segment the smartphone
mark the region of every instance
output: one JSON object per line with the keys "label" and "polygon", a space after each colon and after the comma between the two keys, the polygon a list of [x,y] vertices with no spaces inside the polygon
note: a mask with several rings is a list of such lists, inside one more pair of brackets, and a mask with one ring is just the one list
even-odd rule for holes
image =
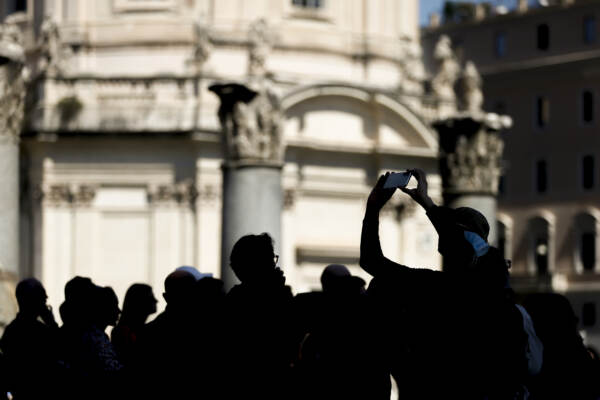
{"label": "smartphone", "polygon": [[384,183],[384,188],[388,189],[395,188],[405,187],[408,183],[412,175],[410,172],[402,172],[398,173],[391,173],[386,180],[385,185]]}

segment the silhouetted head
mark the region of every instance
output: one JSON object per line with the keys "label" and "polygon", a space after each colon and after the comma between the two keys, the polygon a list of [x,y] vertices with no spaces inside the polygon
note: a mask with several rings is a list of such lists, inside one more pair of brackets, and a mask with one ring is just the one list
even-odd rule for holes
{"label": "silhouetted head", "polygon": [[59,310],[62,321],[66,324],[82,324],[90,319],[89,310],[94,302],[93,295],[95,287],[90,278],[77,276],[66,283],[64,293],[65,291],[65,300],[61,305]]}
{"label": "silhouetted head", "polygon": [[320,280],[321,280],[322,290],[325,292],[330,291],[336,287],[339,283],[341,279],[339,278],[348,277],[352,275],[345,265],[337,264],[329,264],[323,271]]}
{"label": "silhouetted head", "polygon": [[137,283],[130,286],[126,293],[123,304],[122,320],[136,321],[142,323],[144,323],[149,316],[157,311],[157,300],[154,296],[151,286],[145,284]]}
{"label": "silhouetted head", "polygon": [[27,315],[37,316],[43,311],[46,306],[47,295],[43,286],[36,278],[28,278],[19,282],[16,288],[16,296],[20,312]]}
{"label": "silhouetted head", "polygon": [[196,282],[196,298],[199,303],[199,306],[202,307],[210,306],[220,302],[225,298],[226,293],[224,288],[224,284],[222,280],[210,277],[206,277],[201,279]]}
{"label": "silhouetted head", "polygon": [[193,295],[194,288],[196,281],[195,277],[189,272],[181,270],[176,270],[168,275],[164,283],[165,291],[162,295],[171,309],[184,308],[188,307]]}
{"label": "silhouetted head", "polygon": [[118,299],[114,290],[110,287],[97,287],[94,289],[96,298],[95,307],[95,322],[98,327],[103,330],[108,326],[115,326],[121,311],[118,306]]}
{"label": "silhouetted head", "polygon": [[276,268],[276,261],[274,252],[273,241],[269,234],[263,233],[259,235],[247,235],[239,239],[233,247],[230,257],[230,265],[238,279],[243,283],[250,283],[259,282],[270,279]]}
{"label": "silhouetted head", "polygon": [[489,223],[486,218],[482,213],[475,209],[468,207],[460,207],[455,210],[456,220],[459,225],[465,228],[465,230],[473,232],[480,236],[483,240],[487,241],[490,229]]}
{"label": "silhouetted head", "polygon": [[528,295],[525,299],[523,305],[533,320],[536,331],[536,333],[545,345],[551,343],[554,345],[561,344],[565,345],[573,338],[578,338],[578,319],[568,299],[563,295],[556,293],[537,293]]}
{"label": "silhouetted head", "polygon": [[440,234],[438,246],[438,250],[444,256],[444,270],[448,272],[457,273],[463,273],[468,272],[478,263],[478,259],[487,253],[489,247],[487,240],[489,233],[489,225],[484,215],[472,208],[466,207],[461,207],[451,211],[448,223],[455,224],[457,229],[450,229],[451,234]]}

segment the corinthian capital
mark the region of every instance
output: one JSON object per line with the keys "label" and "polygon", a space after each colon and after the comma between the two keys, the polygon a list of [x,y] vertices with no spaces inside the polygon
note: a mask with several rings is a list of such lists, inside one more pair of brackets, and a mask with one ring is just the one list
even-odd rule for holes
{"label": "corinthian capital", "polygon": [[221,101],[218,114],[223,132],[222,139],[226,161],[234,161],[268,163],[282,163],[284,154],[284,146],[282,134],[282,113],[279,98],[267,85],[263,85],[255,91],[242,84],[233,83],[212,85],[209,89],[219,96]]}

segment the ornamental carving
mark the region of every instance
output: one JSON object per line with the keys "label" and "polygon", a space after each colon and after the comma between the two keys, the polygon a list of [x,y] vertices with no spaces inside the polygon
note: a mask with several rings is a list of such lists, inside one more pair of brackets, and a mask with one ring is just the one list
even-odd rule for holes
{"label": "ornamental carving", "polygon": [[257,92],[244,85],[235,84],[212,85],[209,89],[220,97],[221,102],[218,112],[219,118],[223,132],[222,137],[224,156],[227,161],[244,161],[274,163],[282,163],[284,154],[284,145],[282,135],[282,122],[283,118],[279,97],[267,86],[263,84]]}
{"label": "ornamental carving", "polygon": [[173,184],[169,184],[153,186],[148,189],[148,202],[155,206],[160,206],[173,205],[177,204],[194,208],[199,194],[195,185],[192,181],[186,180]]}
{"label": "ornamental carving", "polygon": [[73,188],[72,197],[74,205],[80,207],[87,207],[91,206],[96,194],[96,187],[89,185],[80,185]]}
{"label": "ornamental carving", "polygon": [[18,143],[24,116],[24,108],[25,100],[27,71],[23,64],[24,58],[24,53],[22,43],[22,34],[17,26],[11,23],[0,24],[0,143]]}
{"label": "ornamental carving", "polygon": [[42,185],[39,196],[44,202],[48,206],[57,207],[69,205],[72,201],[73,197],[70,187],[66,184],[54,184],[52,185]]}
{"label": "ornamental carving", "polygon": [[455,101],[454,85],[460,74],[460,68],[452,49],[452,44],[450,38],[443,34],[439,39],[434,50],[434,59],[437,65],[437,71],[432,81],[432,88],[434,93],[438,100],[445,102],[451,102]]}
{"label": "ornamental carving", "polygon": [[159,185],[148,188],[148,203],[155,205],[162,205],[172,203],[175,199],[175,191],[173,185]]}
{"label": "ornamental carving", "polygon": [[193,61],[196,67],[197,72],[201,70],[201,69],[204,64],[208,59],[212,50],[212,44],[211,39],[208,28],[204,24],[196,23],[195,26],[195,37],[194,50]]}
{"label": "ornamental carving", "polygon": [[205,205],[212,206],[216,204],[220,197],[220,193],[218,189],[219,186],[215,184],[205,184],[201,189],[198,194],[201,204]]}
{"label": "ornamental carving", "polygon": [[249,49],[248,68],[248,73],[250,76],[263,77],[267,74],[266,64],[266,60],[271,51],[273,43],[273,36],[265,19],[261,18],[250,25],[248,36]]}
{"label": "ornamental carving", "polygon": [[38,42],[39,51],[38,68],[38,73],[53,76],[63,74],[67,72],[67,64],[72,54],[70,47],[64,46],[61,40],[57,23],[47,16],[42,23],[40,29],[40,34]]}
{"label": "ornamental carving", "polygon": [[188,181],[183,181],[175,185],[175,196],[178,203],[182,205],[188,205],[191,207],[195,207],[196,200],[199,194],[194,182]]}
{"label": "ornamental carving", "polygon": [[504,143],[499,131],[490,126],[486,119],[477,120],[469,117],[451,119],[435,125],[440,137],[440,168],[445,193],[471,193],[496,195],[498,191],[498,184],[502,169],[502,155]]}
{"label": "ornamental carving", "polygon": [[426,77],[423,63],[421,46],[416,42],[408,38],[401,38],[400,71],[400,88],[402,92],[412,95],[419,96],[423,94],[423,83]]}

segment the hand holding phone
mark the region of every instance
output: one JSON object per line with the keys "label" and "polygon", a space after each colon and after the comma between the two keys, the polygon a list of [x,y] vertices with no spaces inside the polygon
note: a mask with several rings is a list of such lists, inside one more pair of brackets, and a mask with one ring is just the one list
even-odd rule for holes
{"label": "hand holding phone", "polygon": [[412,175],[412,172],[404,171],[406,172],[395,173],[391,173],[386,180],[384,186],[385,189],[400,188],[406,187]]}

